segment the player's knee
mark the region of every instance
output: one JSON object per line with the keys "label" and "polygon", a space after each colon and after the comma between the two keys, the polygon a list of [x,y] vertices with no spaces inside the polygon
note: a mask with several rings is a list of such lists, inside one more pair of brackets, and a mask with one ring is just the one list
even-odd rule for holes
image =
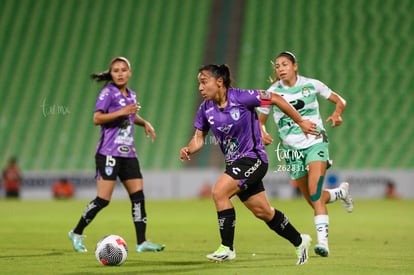
{"label": "player's knee", "polygon": [[214,191],[213,191],[211,195],[211,196],[213,200],[216,204],[221,201],[222,201],[224,197],[218,192]]}
{"label": "player's knee", "polygon": [[212,197],[215,202],[219,202],[225,200],[227,200],[230,196],[226,194],[227,193],[223,191],[225,190],[219,189],[221,190],[217,189],[213,189],[212,192]]}

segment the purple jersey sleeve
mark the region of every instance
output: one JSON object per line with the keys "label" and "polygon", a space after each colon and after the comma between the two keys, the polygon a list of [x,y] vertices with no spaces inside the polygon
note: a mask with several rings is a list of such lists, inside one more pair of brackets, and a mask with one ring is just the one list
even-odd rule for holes
{"label": "purple jersey sleeve", "polygon": [[112,96],[110,87],[109,86],[105,86],[100,92],[96,100],[96,104],[95,107],[94,112],[99,111],[101,111],[105,113],[109,111],[108,110],[112,100]]}
{"label": "purple jersey sleeve", "polygon": [[204,131],[208,131],[210,128],[210,126],[206,117],[206,111],[205,113],[207,102],[203,102],[200,106],[197,112],[194,122],[194,127],[199,130]]}
{"label": "purple jersey sleeve", "polygon": [[234,89],[229,89],[229,91],[228,96],[233,98],[231,100],[235,102],[239,103],[245,106],[250,109],[257,107],[259,107],[261,102],[260,97],[259,91],[257,90],[244,90],[238,89],[232,88]]}

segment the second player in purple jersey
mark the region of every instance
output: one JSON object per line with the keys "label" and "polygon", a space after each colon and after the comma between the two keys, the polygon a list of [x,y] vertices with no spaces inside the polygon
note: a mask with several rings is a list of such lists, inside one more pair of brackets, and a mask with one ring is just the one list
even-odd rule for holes
{"label": "second player in purple jersey", "polygon": [[121,55],[112,59],[109,65],[109,69],[100,73],[95,73],[90,76],[98,82],[105,80],[106,84],[102,89],[97,97],[93,119],[94,124],[101,127],[101,134],[96,149],[95,160],[96,166],[97,196],[89,202],[76,225],[68,234],[75,251],[80,252],[88,252],[83,242],[84,238],[83,231],[95,218],[97,214],[109,204],[118,179],[120,180],[128,193],[131,204],[131,216],[133,221],[137,243],[134,251],[141,252],[153,252],[162,251],[166,246],[153,243],[146,239],[146,231],[147,215],[145,205],[145,199],[143,187],[143,178],[134,145],[134,125],[142,126],[147,136],[150,136],[154,143],[156,136],[155,130],[150,123],[137,114],[140,108],[136,98],[136,93],[126,86],[132,74],[130,61]]}
{"label": "second player in purple jersey", "polygon": [[[136,114],[131,114],[116,119],[109,123],[101,125],[101,130],[100,137],[96,149],[96,153],[98,154],[132,158],[137,157],[134,145],[134,123]],[[101,111],[104,113],[111,113],[119,110],[128,105],[137,103],[135,92],[127,88],[128,95],[124,95],[114,83],[110,83],[101,90],[97,98],[94,112]]]}

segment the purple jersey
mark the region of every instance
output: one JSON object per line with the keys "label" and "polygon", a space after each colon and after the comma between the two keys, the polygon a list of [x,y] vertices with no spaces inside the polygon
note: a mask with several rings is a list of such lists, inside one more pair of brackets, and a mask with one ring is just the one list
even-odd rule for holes
{"label": "purple jersey", "polygon": [[[96,148],[96,153],[120,157],[126,157],[130,158],[137,157],[134,145],[134,122],[136,115],[134,114],[127,116],[118,118],[109,123],[101,124],[101,135]],[[134,91],[127,89],[128,93],[128,96],[124,96],[120,90],[113,84],[108,84],[101,90],[97,99],[94,112],[101,111],[104,113],[111,113],[131,104],[136,103],[136,95]]]}
{"label": "purple jersey", "polygon": [[260,98],[259,91],[255,90],[244,90],[233,88],[229,88],[227,92],[227,106],[221,111],[213,100],[206,100],[200,106],[195,118],[194,127],[202,131],[207,131],[211,129],[220,146],[225,158],[226,163],[229,164],[236,160],[244,157],[259,158],[266,163],[268,162],[266,153],[262,142],[258,117],[254,107],[260,107]]}

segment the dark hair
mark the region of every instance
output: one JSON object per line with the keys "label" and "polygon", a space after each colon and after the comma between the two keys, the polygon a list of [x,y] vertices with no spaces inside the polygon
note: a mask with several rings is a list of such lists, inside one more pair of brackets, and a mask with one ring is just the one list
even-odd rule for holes
{"label": "dark hair", "polygon": [[[296,56],[291,52],[287,51],[283,51],[285,52],[282,52],[278,55],[277,55],[275,59],[276,59],[283,56],[284,57],[288,58],[293,64],[296,64],[297,62]],[[271,61],[272,65],[274,69],[274,73],[273,71],[274,76],[273,77],[269,77],[269,80],[272,84],[278,81],[279,79],[277,75],[275,65],[275,61]]]}
{"label": "dark hair", "polygon": [[119,56],[112,59],[109,64],[109,69],[99,73],[93,73],[90,75],[92,79],[96,80],[98,82],[105,81],[107,82],[112,81],[112,77],[110,73],[113,63],[118,62],[116,61],[121,61],[126,63],[129,69],[131,69],[131,66],[129,61],[127,58],[120,56]]}
{"label": "dark hair", "polygon": [[297,60],[295,56],[292,52],[287,51],[283,51],[285,52],[280,53],[276,58],[283,56],[288,58],[293,64],[297,63]]}
{"label": "dark hair", "polygon": [[226,64],[218,65],[212,64],[208,64],[210,65],[204,65],[199,69],[199,73],[203,71],[208,71],[217,79],[221,77],[223,80],[224,85],[226,88],[230,88],[231,87],[231,83],[232,81],[230,75],[230,69],[228,65]]}

